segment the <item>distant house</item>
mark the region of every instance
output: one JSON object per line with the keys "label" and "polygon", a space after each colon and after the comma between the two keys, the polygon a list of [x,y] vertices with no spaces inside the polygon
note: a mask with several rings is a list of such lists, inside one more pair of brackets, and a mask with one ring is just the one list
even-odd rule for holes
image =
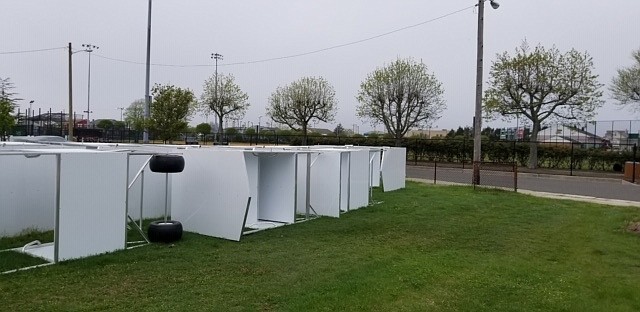
{"label": "distant house", "polygon": [[334,135],[333,131],[328,129],[320,128],[308,128],[308,133],[311,134],[317,134],[325,136],[330,135]]}
{"label": "distant house", "polygon": [[597,135],[584,130],[577,127],[565,125],[554,125],[541,130],[538,134],[537,141],[541,143],[556,144],[575,144],[577,143],[586,148],[591,147],[599,147],[603,145],[607,145],[610,143],[606,139]]}
{"label": "distant house", "polygon": [[618,150],[631,150],[633,147],[633,145],[638,143],[638,134],[632,134],[628,133],[628,130],[609,130],[605,132],[604,138],[610,142],[613,149]]}

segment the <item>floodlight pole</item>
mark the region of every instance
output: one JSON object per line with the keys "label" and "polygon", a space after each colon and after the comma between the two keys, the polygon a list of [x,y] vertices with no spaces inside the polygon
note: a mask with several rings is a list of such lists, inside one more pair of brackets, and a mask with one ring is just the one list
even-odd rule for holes
{"label": "floodlight pole", "polygon": [[146,60],[146,68],[145,91],[144,124],[143,143],[148,144],[149,142],[149,133],[146,121],[150,118],[150,105],[151,103],[149,89],[150,91],[150,55],[151,33],[151,20],[152,4],[152,0],[148,0],[148,12],[147,35]]}

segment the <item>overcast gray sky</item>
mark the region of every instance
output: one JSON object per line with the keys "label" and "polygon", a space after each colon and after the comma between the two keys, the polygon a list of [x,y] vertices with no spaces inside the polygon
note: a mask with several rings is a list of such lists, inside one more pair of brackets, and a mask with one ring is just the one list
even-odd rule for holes
{"label": "overcast gray sky", "polygon": [[[475,0],[428,1],[424,0],[325,0],[321,1],[265,0],[214,1],[210,0],[154,0],[153,4],[151,64],[151,83],[168,83],[191,89],[199,98],[204,80],[214,74],[214,62],[209,56],[216,51],[225,57],[218,65],[218,72],[232,73],[240,87],[249,95],[250,107],[243,121],[257,123],[260,116],[264,116],[269,95],[277,88],[305,76],[323,76],[335,87],[339,111],[333,123],[317,125],[332,129],[340,122],[348,130],[357,124],[361,133],[373,128],[355,116],[359,85],[369,72],[398,58],[411,57],[424,62],[443,84],[447,108],[441,119],[435,122],[435,129],[471,125],[474,110],[477,13]],[[68,110],[68,67],[66,45],[71,41],[75,50],[81,49],[81,44],[90,43],[100,47],[91,56],[91,118],[121,118],[118,108],[144,97],[147,8],[148,0],[3,0],[0,11],[0,78],[10,78],[23,101],[20,108],[28,107],[28,100],[34,100],[33,108]],[[640,48],[640,0],[499,0],[500,8],[494,11],[487,5],[485,15],[485,82],[496,53],[511,52],[525,39],[532,45],[557,46],[562,52],[572,48],[588,52],[593,58],[600,82],[608,86],[617,68],[632,65],[631,52]],[[88,53],[78,53],[73,56],[74,110],[79,113],[87,108]],[[597,120],[629,120],[638,117],[616,107],[605,91],[606,103],[597,116]],[[8,53],[50,48],[60,48],[40,52]],[[196,124],[206,119],[195,115],[191,123]],[[262,125],[268,117],[261,117]]]}

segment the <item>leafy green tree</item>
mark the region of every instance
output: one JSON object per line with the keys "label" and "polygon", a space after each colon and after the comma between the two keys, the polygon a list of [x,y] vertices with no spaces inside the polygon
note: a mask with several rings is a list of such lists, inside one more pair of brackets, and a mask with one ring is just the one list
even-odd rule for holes
{"label": "leafy green tree", "polygon": [[269,105],[267,108],[267,114],[271,119],[277,123],[284,124],[295,131],[301,131],[303,135],[302,144],[307,145],[308,124],[313,120],[325,122],[333,121],[337,110],[337,101],[335,98],[335,92],[333,86],[328,81],[321,77],[304,77],[284,87],[279,87],[274,91],[269,99]]}
{"label": "leafy green tree", "polygon": [[618,70],[617,75],[613,79],[609,89],[614,99],[617,100],[620,106],[627,106],[633,111],[640,112],[640,49],[632,54],[635,63],[630,67]]}
{"label": "leafy green tree", "polygon": [[114,128],[114,121],[107,119],[102,119],[97,122],[97,126],[98,128],[108,130]]}
{"label": "leafy green tree", "polygon": [[223,74],[218,76],[214,75],[207,79],[204,84],[204,89],[200,99],[202,105],[201,109],[207,114],[212,112],[218,117],[218,140],[222,143],[223,122],[225,118],[235,119],[244,117],[246,111],[249,107],[248,96],[235,82],[234,76],[230,74],[226,75]]}
{"label": "leafy green tree", "polygon": [[543,123],[550,120],[582,120],[592,117],[596,109],[602,105],[600,89],[602,85],[597,80],[598,76],[593,73],[594,68],[592,59],[586,52],[581,53],[573,49],[563,54],[556,48],[546,49],[538,44],[532,51],[525,40],[520,48],[516,48],[516,53],[512,56],[506,52],[498,55],[491,68],[489,75],[489,87],[485,94],[484,101],[485,118],[500,117],[506,120],[515,119],[517,115],[524,116],[532,122],[529,168],[537,168],[537,139]]}
{"label": "leafy green tree", "polygon": [[211,125],[208,123],[201,123],[197,125],[196,124],[195,131],[198,133],[202,133],[200,134],[206,135],[211,133],[212,129]]}
{"label": "leafy green tree", "polygon": [[189,117],[194,113],[196,102],[192,91],[171,85],[161,85],[157,84],[152,88],[153,100],[151,109],[150,124],[159,139],[171,142],[188,127],[188,123]]}
{"label": "leafy green tree", "polygon": [[16,106],[16,102],[20,99],[15,98],[16,93],[10,92],[14,87],[13,83],[7,78],[0,78],[0,140],[4,141],[7,137],[15,124],[15,118],[13,114]]}
{"label": "leafy green tree", "polygon": [[333,132],[336,136],[340,136],[344,134],[345,130],[341,123],[339,123],[335,128],[333,131]]}
{"label": "leafy green tree", "polygon": [[144,130],[145,126],[145,119],[144,115],[145,101],[144,99],[138,99],[131,103],[125,110],[124,115],[124,119],[131,129],[140,132]]}
{"label": "leafy green tree", "polygon": [[117,130],[124,130],[126,127],[126,123],[123,121],[115,120],[117,121],[113,121],[113,128]]}
{"label": "leafy green tree", "polygon": [[441,83],[437,79],[434,74],[430,74],[426,65],[410,59],[398,59],[392,63],[369,74],[361,85],[357,98],[360,103],[357,109],[357,114],[360,118],[369,120],[373,123],[382,123],[388,132],[395,140],[395,144],[399,146],[404,135],[412,128],[427,127],[431,123],[439,118],[446,105],[442,96],[444,92]]}

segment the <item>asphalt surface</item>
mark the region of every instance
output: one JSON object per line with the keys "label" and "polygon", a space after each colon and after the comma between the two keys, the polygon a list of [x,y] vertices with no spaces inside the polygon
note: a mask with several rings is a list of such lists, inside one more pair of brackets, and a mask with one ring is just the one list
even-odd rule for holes
{"label": "asphalt surface", "polygon": [[[581,198],[593,198],[602,201],[612,200],[638,202],[640,205],[640,185],[627,182],[621,179],[609,178],[566,176],[548,174],[518,173],[517,178],[517,191],[530,191],[558,195],[566,195]],[[472,170],[457,168],[437,168],[434,173],[434,167],[415,166],[407,165],[407,178],[414,179],[419,179],[424,182],[433,183],[435,174],[436,183],[452,183],[471,184],[472,178]],[[480,183],[482,185],[514,189],[515,182],[513,172],[481,170]]]}

